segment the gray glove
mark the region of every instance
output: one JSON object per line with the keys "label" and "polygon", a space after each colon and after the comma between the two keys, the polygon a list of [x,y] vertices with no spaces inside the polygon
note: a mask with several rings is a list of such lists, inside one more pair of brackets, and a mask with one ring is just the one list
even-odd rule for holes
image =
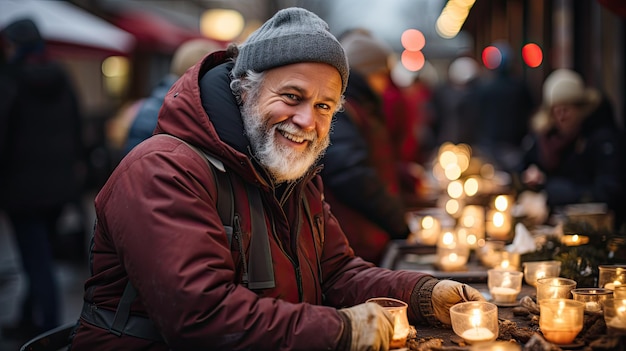
{"label": "gray glove", "polygon": [[479,291],[469,286],[469,285],[450,280],[441,280],[434,286],[431,299],[435,317],[444,324],[451,325],[450,308],[457,303],[471,301],[485,301],[485,299]]}
{"label": "gray glove", "polygon": [[345,314],[351,323],[352,338],[349,351],[368,351],[389,350],[391,340],[393,336],[394,328],[392,316],[379,305],[375,303],[364,303],[348,308],[340,309],[339,312]]}

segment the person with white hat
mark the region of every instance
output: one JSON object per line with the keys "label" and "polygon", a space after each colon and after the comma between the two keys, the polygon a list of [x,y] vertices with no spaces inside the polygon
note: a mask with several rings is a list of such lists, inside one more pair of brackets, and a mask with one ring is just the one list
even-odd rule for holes
{"label": "person with white hat", "polygon": [[546,208],[550,211],[569,204],[597,202],[607,204],[610,209],[615,209],[620,203],[624,192],[621,171],[624,164],[618,129],[611,104],[597,89],[585,87],[582,77],[577,73],[568,69],[557,69],[546,78],[543,87],[543,104],[531,121],[533,133],[527,145],[523,163],[521,167],[520,179],[523,189],[542,193],[546,200]]}

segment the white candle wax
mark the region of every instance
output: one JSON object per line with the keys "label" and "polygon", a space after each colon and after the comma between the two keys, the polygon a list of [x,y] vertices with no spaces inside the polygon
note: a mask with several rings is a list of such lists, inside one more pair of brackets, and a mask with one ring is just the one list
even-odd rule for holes
{"label": "white candle wax", "polygon": [[585,303],[585,310],[591,312],[597,312],[601,310],[601,307],[599,303],[595,301],[589,301]]}
{"label": "white candle wax", "polygon": [[518,293],[518,291],[512,288],[504,287],[494,287],[489,290],[495,302],[504,303],[515,303]]}
{"label": "white candle wax", "polygon": [[495,334],[487,328],[481,327],[472,328],[465,331],[460,335],[465,341],[469,343],[486,341],[490,341],[495,339]]}

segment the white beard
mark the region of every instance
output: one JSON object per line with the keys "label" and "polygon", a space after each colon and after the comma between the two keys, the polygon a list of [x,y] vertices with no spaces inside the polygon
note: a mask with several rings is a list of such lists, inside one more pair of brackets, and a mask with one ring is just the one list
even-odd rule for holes
{"label": "white beard", "polygon": [[[241,109],[243,124],[254,154],[260,164],[266,167],[275,182],[280,183],[287,181],[294,181],[302,177],[322,156],[330,142],[329,135],[319,140],[315,131],[305,132],[289,121],[285,121],[275,125],[270,126],[265,123],[267,119],[258,112],[257,105],[246,101]],[[299,153],[288,147],[284,147],[276,141],[276,133],[279,132],[294,137],[309,140],[309,145],[304,152]]]}

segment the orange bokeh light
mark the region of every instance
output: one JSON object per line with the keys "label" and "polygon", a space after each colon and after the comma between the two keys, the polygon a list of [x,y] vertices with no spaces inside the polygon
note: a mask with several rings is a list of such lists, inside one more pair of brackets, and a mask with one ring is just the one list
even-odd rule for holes
{"label": "orange bokeh light", "polygon": [[425,62],[425,57],[421,51],[417,51],[403,50],[401,57],[401,62],[406,69],[410,71],[419,71],[424,66]]}
{"label": "orange bokeh light", "polygon": [[522,50],[522,57],[524,61],[529,67],[534,68],[540,66],[543,60],[543,54],[542,50],[538,45],[533,43],[525,44]]}
{"label": "orange bokeh light", "polygon": [[402,33],[401,38],[401,42],[404,48],[411,51],[418,51],[422,49],[425,45],[425,39],[424,34],[420,31],[416,29],[407,29]]}

